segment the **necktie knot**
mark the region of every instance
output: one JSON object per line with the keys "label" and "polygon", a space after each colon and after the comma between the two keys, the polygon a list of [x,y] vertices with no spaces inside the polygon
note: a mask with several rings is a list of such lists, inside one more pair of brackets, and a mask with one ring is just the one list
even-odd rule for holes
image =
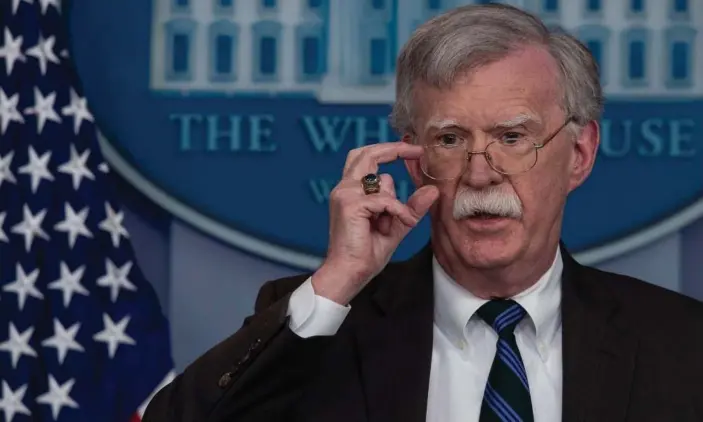
{"label": "necktie knot", "polygon": [[523,307],[513,300],[500,299],[496,299],[488,302],[481,306],[477,312],[480,317],[493,328],[496,333],[501,337],[511,335],[517,325],[524,317],[527,314]]}

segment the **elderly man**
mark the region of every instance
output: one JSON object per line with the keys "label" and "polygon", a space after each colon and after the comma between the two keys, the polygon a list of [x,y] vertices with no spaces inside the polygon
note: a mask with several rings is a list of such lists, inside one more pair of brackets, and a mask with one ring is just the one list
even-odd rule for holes
{"label": "elderly man", "polygon": [[[307,422],[534,421],[703,421],[703,306],[696,301],[634,279],[578,265],[559,241],[566,196],[585,181],[593,166],[598,146],[602,96],[596,64],[584,46],[568,34],[551,32],[536,18],[510,6],[487,5],[457,8],[422,25],[403,48],[397,66],[397,97],[392,120],[404,140],[350,151],[341,182],[331,194],[329,249],[323,264],[315,273],[268,282],[261,290],[253,314],[239,331],[205,354],[153,399],[143,421],[303,421]],[[431,217],[431,241],[425,249],[405,263],[387,263],[400,241],[428,210]],[[390,175],[376,175],[379,164],[403,158],[417,189],[406,205],[397,200]]]}

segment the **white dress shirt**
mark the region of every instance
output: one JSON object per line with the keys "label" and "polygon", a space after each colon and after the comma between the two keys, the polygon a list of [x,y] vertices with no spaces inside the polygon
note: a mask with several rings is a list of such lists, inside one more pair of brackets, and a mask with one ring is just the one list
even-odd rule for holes
{"label": "white dress shirt", "polygon": [[[434,327],[427,414],[427,422],[467,422],[478,421],[485,386],[495,354],[498,337],[494,330],[475,313],[487,300],[479,299],[453,281],[433,258],[434,298]],[[517,326],[515,332],[517,342],[527,374],[536,422],[561,422],[562,363],[560,302],[561,304],[561,277],[563,265],[560,253],[558,249],[555,259],[549,270],[529,289],[513,297],[528,313]],[[350,306],[343,306],[315,294],[309,279],[291,295],[288,312],[291,330],[303,338],[324,335],[334,335],[350,310]]]}

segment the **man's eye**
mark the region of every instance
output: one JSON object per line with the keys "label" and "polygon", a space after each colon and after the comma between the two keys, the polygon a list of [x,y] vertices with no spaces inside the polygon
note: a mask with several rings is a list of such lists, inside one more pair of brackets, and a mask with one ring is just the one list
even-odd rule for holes
{"label": "man's eye", "polygon": [[453,134],[443,134],[439,136],[438,141],[439,139],[439,144],[443,146],[451,146],[449,147],[457,146],[461,145],[461,140],[457,135]]}
{"label": "man's eye", "polygon": [[514,132],[508,132],[502,135],[501,142],[504,144],[509,145],[513,145],[521,141],[524,137],[524,135],[520,133]]}

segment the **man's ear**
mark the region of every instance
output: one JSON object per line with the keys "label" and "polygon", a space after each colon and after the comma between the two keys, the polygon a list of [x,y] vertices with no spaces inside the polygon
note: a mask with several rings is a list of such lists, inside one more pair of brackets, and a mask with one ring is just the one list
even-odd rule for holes
{"label": "man's ear", "polygon": [[[421,169],[419,160],[404,160],[404,163],[407,170],[413,183],[416,188],[423,186],[424,182],[424,175]],[[401,139],[404,142],[411,143],[415,142],[415,137],[409,133],[405,133]]]}
{"label": "man's ear", "polygon": [[582,185],[589,176],[594,166],[600,142],[600,124],[596,121],[591,121],[584,127],[574,143],[573,148],[569,186],[569,193]]}

